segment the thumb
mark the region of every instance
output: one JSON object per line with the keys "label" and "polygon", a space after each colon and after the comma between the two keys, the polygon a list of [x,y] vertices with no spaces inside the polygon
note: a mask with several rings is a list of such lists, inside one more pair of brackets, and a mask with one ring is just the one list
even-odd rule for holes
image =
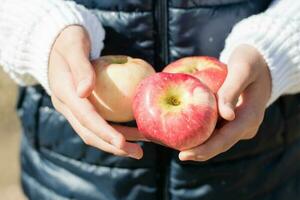
{"label": "thumb", "polygon": [[90,61],[89,62],[88,54],[86,53],[82,50],[76,50],[78,51],[74,51],[67,56],[67,58],[66,58],[73,76],[73,78],[78,96],[82,98],[85,98],[91,94],[94,88],[95,84],[95,71]]}
{"label": "thumb", "polygon": [[237,62],[233,60],[233,62],[230,62],[228,66],[228,73],[226,78],[223,84],[219,90],[217,94],[218,100],[218,104],[219,112],[222,118],[223,118],[230,121],[234,119],[235,118],[235,114],[234,110],[236,106],[239,97],[250,83],[251,83],[251,78],[250,67],[244,62]]}

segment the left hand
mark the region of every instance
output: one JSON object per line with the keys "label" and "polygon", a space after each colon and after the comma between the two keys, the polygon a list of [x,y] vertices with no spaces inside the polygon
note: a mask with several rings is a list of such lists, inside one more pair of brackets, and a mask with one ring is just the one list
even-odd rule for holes
{"label": "left hand", "polygon": [[89,59],[89,55],[91,48],[90,40],[86,31],[83,27],[76,25],[72,25],[63,30],[56,39],[50,53],[49,62],[49,84],[52,92],[51,97],[52,102],[56,110],[62,114],[68,121],[72,127],[82,140],[86,144],[115,155],[129,157],[137,159],[141,159],[143,155],[143,151],[140,145],[130,141],[141,141],[145,139],[141,133],[135,128],[111,125],[104,120],[87,97],[90,96],[95,86],[95,71]]}
{"label": "left hand", "polygon": [[218,100],[218,107],[220,116],[227,121],[225,123],[220,129],[216,129],[210,138],[204,143],[194,148],[180,152],[179,156],[180,160],[206,161],[228,150],[240,140],[247,140],[253,138],[256,134],[264,116],[265,109],[271,93],[271,79],[268,67],[262,55],[253,47],[249,45],[240,45],[235,49],[230,58],[228,64],[228,74],[224,83],[217,94]]}

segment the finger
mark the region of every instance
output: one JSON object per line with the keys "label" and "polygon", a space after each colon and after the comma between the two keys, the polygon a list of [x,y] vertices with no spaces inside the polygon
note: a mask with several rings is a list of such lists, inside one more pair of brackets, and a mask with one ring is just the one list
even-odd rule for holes
{"label": "finger", "polygon": [[[65,102],[71,102],[74,112],[78,115],[72,115],[78,117],[88,125],[91,124],[93,125],[93,131],[87,129],[91,129],[82,125],[87,131],[97,133],[98,138],[106,141],[104,142],[115,144],[116,148],[118,147],[122,147],[122,149],[132,153],[130,154],[136,154],[140,155],[140,150],[136,150],[137,148],[140,149],[140,147],[136,144],[127,143],[124,137],[120,133],[116,131],[111,127],[98,115],[93,111],[95,117],[89,115],[89,110],[93,110],[92,105],[87,102],[88,106],[82,106],[80,101],[87,101],[86,99],[82,99],[78,98],[75,92],[75,88],[72,79],[72,75],[70,70],[65,61],[60,54],[55,53],[53,58],[51,62],[52,70],[55,75],[52,82],[53,82],[53,98],[63,102],[59,105],[63,104],[65,108],[68,107],[62,103]],[[59,69],[59,73],[55,72]],[[78,124],[82,124],[77,120]],[[58,102],[54,100],[53,103]],[[80,106],[76,107],[78,103]],[[98,120],[100,120],[101,124]],[[89,119],[92,118],[92,120]]]}
{"label": "finger", "polygon": [[81,125],[80,123],[68,108],[60,101],[56,98],[52,96],[52,100],[55,105],[55,106],[67,119],[71,125],[74,129],[76,131],[86,144],[97,148],[109,153],[120,156],[129,156],[133,158],[138,159],[142,158],[143,154],[143,150],[142,149],[138,144],[130,143],[126,143],[124,147],[124,149],[119,149],[112,145],[106,142]]}
{"label": "finger", "polygon": [[227,120],[233,120],[235,117],[234,109],[235,109],[238,99],[241,94],[249,84],[253,81],[251,73],[251,66],[250,66],[246,63],[238,58],[233,57],[230,61],[228,65],[228,73],[226,78],[223,84],[217,94],[218,98],[218,106],[221,117]]}
{"label": "finger", "polygon": [[[236,110],[236,116],[235,120],[228,122],[220,129],[216,130],[208,140],[203,144],[199,146],[192,149],[180,152],[179,157],[180,160],[188,160],[205,161],[214,157],[219,154],[224,152],[228,150],[240,140],[249,139],[253,138],[256,134],[259,127],[263,119],[264,112],[264,108],[263,103],[257,103],[257,99],[258,99],[262,96],[260,91],[257,87],[257,84],[253,84],[246,89],[243,94],[244,99],[242,103]],[[261,104],[262,106],[258,105]]]}
{"label": "finger", "polygon": [[237,132],[233,133],[229,133],[225,131],[219,132],[221,131],[215,131],[212,137],[205,143],[199,146],[189,150],[183,151],[179,153],[179,159],[183,161],[191,160],[200,161],[205,161],[210,159],[219,154],[224,152],[234,145],[236,143],[239,141],[239,137],[237,137]]}
{"label": "finger", "polygon": [[61,54],[60,54],[56,51],[52,50],[49,61],[49,70],[48,74],[49,80],[49,84],[51,91],[54,95],[62,95],[61,93],[62,86],[64,86],[68,87],[73,84],[72,82],[71,73],[68,65],[64,59]]}
{"label": "finger", "polygon": [[118,148],[125,148],[126,140],[124,136],[119,132],[110,126],[98,113],[88,99],[77,99],[71,96],[69,96],[65,102],[72,112],[84,127],[88,128],[89,130],[93,132],[99,137]]}
{"label": "finger", "polygon": [[136,127],[131,127],[116,125],[111,126],[118,131],[123,134],[126,139],[126,140],[131,141],[150,141],[146,139],[143,134],[139,131],[138,130]]}
{"label": "finger", "polygon": [[95,84],[95,72],[93,67],[90,61],[89,60],[89,51],[85,50],[85,48],[78,45],[78,48],[77,46],[68,53],[65,57],[66,60],[71,70],[75,83],[77,94],[80,97],[84,98],[90,95],[92,92],[94,88]]}
{"label": "finger", "polygon": [[244,137],[245,133],[249,128],[252,124],[253,116],[246,116],[247,114],[246,109],[242,107],[238,107],[236,112],[237,116],[235,120],[228,122],[220,129],[215,131],[209,139],[203,144],[192,149],[180,152],[179,157],[180,160],[188,160],[205,161],[215,156],[228,150],[235,144]]}

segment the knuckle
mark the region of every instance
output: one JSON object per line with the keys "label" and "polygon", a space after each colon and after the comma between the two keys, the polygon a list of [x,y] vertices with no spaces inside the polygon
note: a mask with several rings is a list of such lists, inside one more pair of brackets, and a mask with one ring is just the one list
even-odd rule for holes
{"label": "knuckle", "polygon": [[261,125],[262,121],[263,123],[264,117],[264,111],[262,114],[261,113],[257,119],[257,122],[258,126]]}
{"label": "knuckle", "polygon": [[91,119],[93,116],[94,112],[97,112],[93,109],[91,109],[87,107],[85,111],[84,109],[84,112],[80,110],[76,110],[72,111],[75,113],[79,113],[76,116],[77,119],[83,127],[87,128],[92,125],[90,125]]}
{"label": "knuckle", "polygon": [[222,133],[223,132],[219,133],[222,135],[223,140],[218,143],[220,144],[217,144],[215,148],[218,149],[220,149],[220,153],[222,153],[226,151],[231,147],[230,143],[231,139],[229,135],[230,134]]}
{"label": "knuckle", "polygon": [[65,103],[68,98],[68,96],[66,95],[69,91],[69,88],[67,88],[69,86],[66,86],[66,88],[64,88],[63,89],[59,83],[59,81],[56,81],[58,82],[54,85],[56,86],[53,86],[52,90],[56,97],[56,99],[57,103],[59,98],[60,100],[60,101]]}
{"label": "knuckle", "polygon": [[254,121],[252,125],[253,128],[255,128],[259,126],[262,122],[263,120],[259,117],[257,117]]}
{"label": "knuckle", "polygon": [[250,125],[253,129],[257,129],[255,128],[259,127],[263,120],[263,115],[258,112],[252,110],[252,111],[249,112],[250,117],[251,121]]}
{"label": "knuckle", "polygon": [[[76,117],[77,119],[83,127],[87,128],[88,124],[88,122],[87,118],[84,113],[81,112],[77,112],[78,113]],[[75,114],[76,112],[76,111],[74,112]]]}
{"label": "knuckle", "polygon": [[224,139],[218,143],[220,144],[217,144],[218,148],[215,148],[219,150],[218,151],[216,155],[219,154],[223,153],[227,151],[234,146],[234,144],[238,142],[239,139],[235,138],[232,138],[232,136],[228,134],[223,133],[219,133],[223,135],[222,137]]}
{"label": "knuckle", "polygon": [[86,117],[85,116],[81,111],[77,109],[73,109],[73,106],[70,107],[70,108],[72,112],[72,114],[73,112],[76,118],[84,128],[86,124],[85,123],[86,119],[85,121]]}
{"label": "knuckle", "polygon": [[233,145],[226,143],[225,142],[222,146],[222,147],[219,152],[218,154],[224,153],[230,149]]}
{"label": "knuckle", "polygon": [[225,152],[226,150],[227,152],[228,146],[228,142],[225,142],[225,139],[224,142],[220,143],[218,148],[218,152],[221,153]]}
{"label": "knuckle", "polygon": [[93,142],[92,138],[87,135],[83,135],[82,137],[81,135],[81,138],[85,144],[89,146],[93,146]]}
{"label": "knuckle", "polygon": [[252,132],[248,132],[248,133],[244,135],[243,139],[245,140],[249,140],[254,138],[256,134],[256,132],[254,131],[250,131]]}
{"label": "knuckle", "polygon": [[254,127],[244,134],[243,138],[241,139],[245,140],[249,140],[254,138],[257,134],[259,128],[260,127],[256,126]]}
{"label": "knuckle", "polygon": [[83,115],[80,114],[78,117],[78,120],[83,127],[87,128],[88,127],[88,123],[86,119]]}
{"label": "knuckle", "polygon": [[109,134],[106,133],[108,132],[104,132],[100,130],[98,130],[96,134],[97,134],[98,138],[99,137],[107,143],[114,146],[113,139],[111,135]]}

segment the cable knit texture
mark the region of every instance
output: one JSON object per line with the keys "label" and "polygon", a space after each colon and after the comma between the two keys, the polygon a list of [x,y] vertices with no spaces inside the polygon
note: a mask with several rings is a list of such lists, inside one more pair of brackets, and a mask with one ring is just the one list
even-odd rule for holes
{"label": "cable knit texture", "polygon": [[56,38],[63,29],[70,25],[80,25],[86,28],[92,43],[91,56],[92,59],[98,57],[103,47],[104,30],[96,17],[89,11],[83,7],[71,2],[59,0],[49,0],[45,1],[39,0],[3,0],[0,5],[0,64],[19,84],[24,85],[34,83],[32,77],[40,83],[50,95],[50,90],[48,82],[48,65],[49,55],[53,44]]}
{"label": "cable knit texture", "polygon": [[288,0],[276,0],[267,11],[261,14],[255,15],[244,20],[237,24],[233,29],[231,33],[227,38],[225,47],[220,58],[223,62],[227,63],[231,54],[236,47],[241,44],[248,44],[253,46],[258,49],[265,59],[269,67],[272,79],[272,91],[270,99],[267,106],[271,104],[282,95],[298,93],[300,92],[300,46],[299,48],[300,40],[300,1]]}

